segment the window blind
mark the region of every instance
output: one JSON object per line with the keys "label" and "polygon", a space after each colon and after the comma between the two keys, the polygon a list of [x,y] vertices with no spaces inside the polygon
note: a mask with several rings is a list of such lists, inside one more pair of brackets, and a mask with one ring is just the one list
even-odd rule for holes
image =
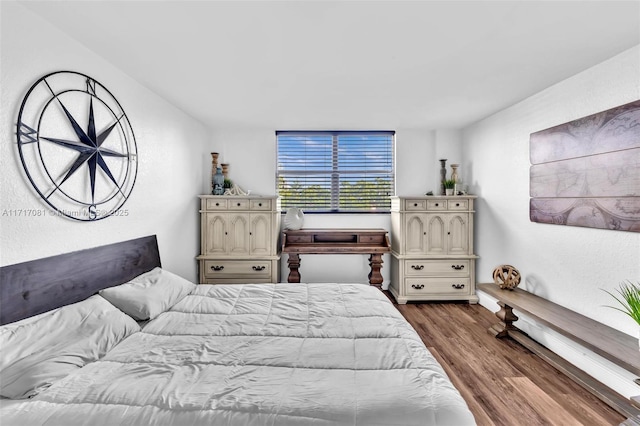
{"label": "window blind", "polygon": [[390,196],[395,194],[394,173],[394,143],[395,135],[393,131],[367,132],[350,131],[326,132],[322,131],[306,132],[278,131],[276,135],[277,141],[277,171],[278,193],[281,198],[283,208],[296,207],[302,208],[306,212],[384,212],[390,209]]}

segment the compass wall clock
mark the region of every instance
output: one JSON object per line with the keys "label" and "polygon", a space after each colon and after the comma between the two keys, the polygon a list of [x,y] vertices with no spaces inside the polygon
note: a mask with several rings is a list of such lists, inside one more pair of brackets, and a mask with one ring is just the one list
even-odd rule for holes
{"label": "compass wall clock", "polygon": [[113,215],[126,215],[126,211],[121,209],[131,193],[137,176],[137,150],[133,130],[127,116],[119,103],[109,90],[94,79],[84,74],[70,71],[60,71],[46,75],[38,80],[28,91],[22,103],[17,120],[17,143],[21,161],[28,179],[42,199],[60,215],[80,221],[97,221]]}

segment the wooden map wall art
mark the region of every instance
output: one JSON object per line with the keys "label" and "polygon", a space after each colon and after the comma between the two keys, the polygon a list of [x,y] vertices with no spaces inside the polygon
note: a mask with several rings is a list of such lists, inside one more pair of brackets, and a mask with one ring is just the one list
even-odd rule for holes
{"label": "wooden map wall art", "polygon": [[640,100],[535,133],[530,134],[530,220],[534,222],[636,232],[640,232]]}

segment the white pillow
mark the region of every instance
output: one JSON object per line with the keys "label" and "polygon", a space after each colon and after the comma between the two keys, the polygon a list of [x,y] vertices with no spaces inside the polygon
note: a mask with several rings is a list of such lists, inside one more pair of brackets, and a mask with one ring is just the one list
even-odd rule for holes
{"label": "white pillow", "polygon": [[85,365],[101,358],[113,347],[126,337],[140,330],[139,325],[130,317],[126,315],[97,294],[83,301],[62,307],[46,313],[0,327],[0,395],[11,399],[32,397],[52,384]]}
{"label": "white pillow", "polygon": [[197,285],[161,268],[157,267],[152,270],[137,277],[125,284],[101,290],[99,294],[127,314],[140,321],[154,318],[169,309],[193,290]]}

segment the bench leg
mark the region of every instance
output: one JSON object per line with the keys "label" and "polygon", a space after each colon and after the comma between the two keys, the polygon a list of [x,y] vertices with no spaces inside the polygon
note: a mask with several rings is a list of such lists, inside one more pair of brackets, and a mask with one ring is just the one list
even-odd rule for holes
{"label": "bench leg", "polygon": [[513,313],[512,307],[504,303],[505,302],[498,301],[498,305],[502,308],[495,314],[502,322],[495,324],[488,329],[488,332],[493,335],[497,338],[503,338],[508,336],[509,330],[518,330],[514,325],[513,327],[513,322],[517,321],[518,317]]}

